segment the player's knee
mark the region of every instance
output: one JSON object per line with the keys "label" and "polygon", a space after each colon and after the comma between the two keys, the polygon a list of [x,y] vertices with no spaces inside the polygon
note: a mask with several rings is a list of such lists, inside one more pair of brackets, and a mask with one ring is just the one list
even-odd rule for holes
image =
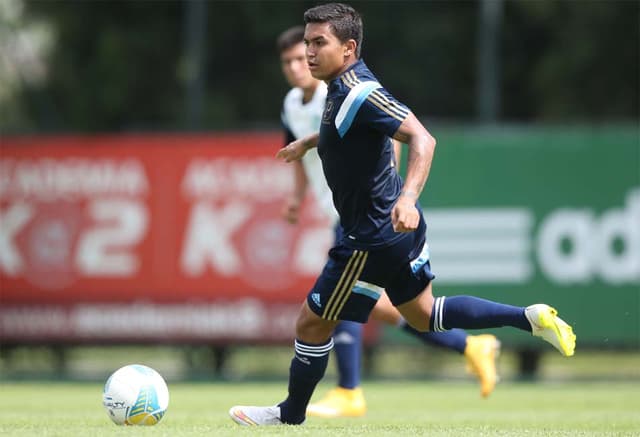
{"label": "player's knee", "polygon": [[421,320],[426,323],[426,327],[425,331],[428,330],[431,317],[435,300],[433,296],[432,291],[431,284],[429,284],[422,293],[418,296],[416,304],[417,310],[421,315]]}
{"label": "player's knee", "polygon": [[412,300],[397,307],[407,323],[415,329],[421,332],[425,332],[429,331],[429,327],[434,300],[433,296],[429,287],[425,291]]}
{"label": "player's knee", "polygon": [[301,309],[296,322],[296,337],[300,340],[312,344],[320,344],[326,342],[330,337],[337,322],[332,322],[321,318],[310,310],[306,303],[305,303]]}
{"label": "player's knee", "polygon": [[411,321],[407,320],[407,322],[411,327],[420,332],[428,332],[429,330],[429,319],[427,318],[422,317]]}
{"label": "player's knee", "polygon": [[420,332],[425,332],[429,331],[430,320],[430,316],[422,309],[416,306],[409,305],[404,307],[402,305],[398,307],[404,319],[410,326]]}

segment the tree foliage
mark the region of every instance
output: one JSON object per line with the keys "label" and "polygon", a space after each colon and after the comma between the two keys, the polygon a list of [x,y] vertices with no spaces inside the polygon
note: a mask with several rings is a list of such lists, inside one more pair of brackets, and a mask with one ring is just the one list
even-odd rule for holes
{"label": "tree foliage", "polygon": [[[36,86],[21,86],[18,105],[0,110],[22,111],[21,124],[0,126],[3,130],[70,131],[173,130],[185,128],[187,80],[185,46],[187,1],[27,1],[24,20],[44,20],[52,26],[54,42],[46,60],[48,79]],[[544,1],[506,0],[503,4],[498,71],[501,79],[501,121],[637,121],[639,113],[639,1]],[[352,2],[363,15],[365,26],[363,58],[395,96],[408,104],[417,115],[460,120],[475,119],[479,1],[392,1]],[[206,1],[203,72],[203,108],[201,129],[236,129],[277,125],[281,101],[288,87],[281,76],[274,40],[281,31],[302,21],[303,12],[316,2],[303,1]]]}

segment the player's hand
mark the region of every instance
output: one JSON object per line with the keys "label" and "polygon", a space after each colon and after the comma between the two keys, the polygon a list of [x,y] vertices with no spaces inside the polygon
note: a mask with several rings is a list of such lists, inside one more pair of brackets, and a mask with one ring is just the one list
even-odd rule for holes
{"label": "player's hand", "polygon": [[401,195],[393,208],[391,214],[392,225],[395,232],[411,232],[416,230],[419,224],[420,215],[415,205],[415,200],[410,197]]}
{"label": "player's hand", "polygon": [[280,149],[276,154],[276,158],[281,159],[288,163],[296,160],[300,160],[304,156],[308,149],[305,139],[300,139],[290,143],[286,146]]}
{"label": "player's hand", "polygon": [[282,215],[285,220],[291,224],[295,224],[298,222],[301,203],[300,201],[294,198],[289,198],[285,203],[282,210]]}

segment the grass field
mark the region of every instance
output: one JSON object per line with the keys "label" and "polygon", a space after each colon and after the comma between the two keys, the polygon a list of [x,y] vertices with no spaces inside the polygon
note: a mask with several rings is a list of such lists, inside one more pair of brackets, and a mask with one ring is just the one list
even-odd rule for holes
{"label": "grass field", "polygon": [[[323,419],[309,418],[303,427],[242,428],[232,423],[226,412],[233,404],[271,404],[283,397],[285,383],[230,383],[170,384],[171,402],[167,414],[160,424],[151,428],[118,427],[109,420],[101,404],[102,385],[98,383],[0,383],[0,436],[119,436],[124,435],[183,436],[272,435],[333,436],[356,435],[387,436],[522,436],[616,436],[640,434],[640,382],[503,383],[488,400],[480,399],[475,384],[463,382],[366,382],[365,387],[369,408],[367,417],[354,419]],[[321,395],[330,385],[320,385],[315,395]]]}

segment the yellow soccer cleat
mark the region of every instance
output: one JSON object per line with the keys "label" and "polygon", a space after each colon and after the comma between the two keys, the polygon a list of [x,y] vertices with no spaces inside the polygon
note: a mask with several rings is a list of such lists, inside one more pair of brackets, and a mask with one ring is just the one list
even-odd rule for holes
{"label": "yellow soccer cleat", "polygon": [[340,387],[336,387],[328,392],[326,396],[318,402],[310,404],[307,408],[307,415],[311,416],[327,418],[346,417],[357,417],[364,416],[366,412],[366,404],[363,393],[361,388],[348,389]]}
{"label": "yellow soccer cleat", "polygon": [[495,336],[488,334],[482,335],[468,336],[464,354],[466,358],[468,372],[477,376],[479,380],[481,388],[481,395],[486,398],[490,395],[499,379],[496,368],[496,359],[500,352],[500,343]]}
{"label": "yellow soccer cleat", "polygon": [[532,327],[532,335],[540,337],[550,343],[560,351],[565,356],[570,356],[574,355],[576,338],[571,326],[558,317],[555,309],[545,304],[536,304],[525,308],[525,315]]}

